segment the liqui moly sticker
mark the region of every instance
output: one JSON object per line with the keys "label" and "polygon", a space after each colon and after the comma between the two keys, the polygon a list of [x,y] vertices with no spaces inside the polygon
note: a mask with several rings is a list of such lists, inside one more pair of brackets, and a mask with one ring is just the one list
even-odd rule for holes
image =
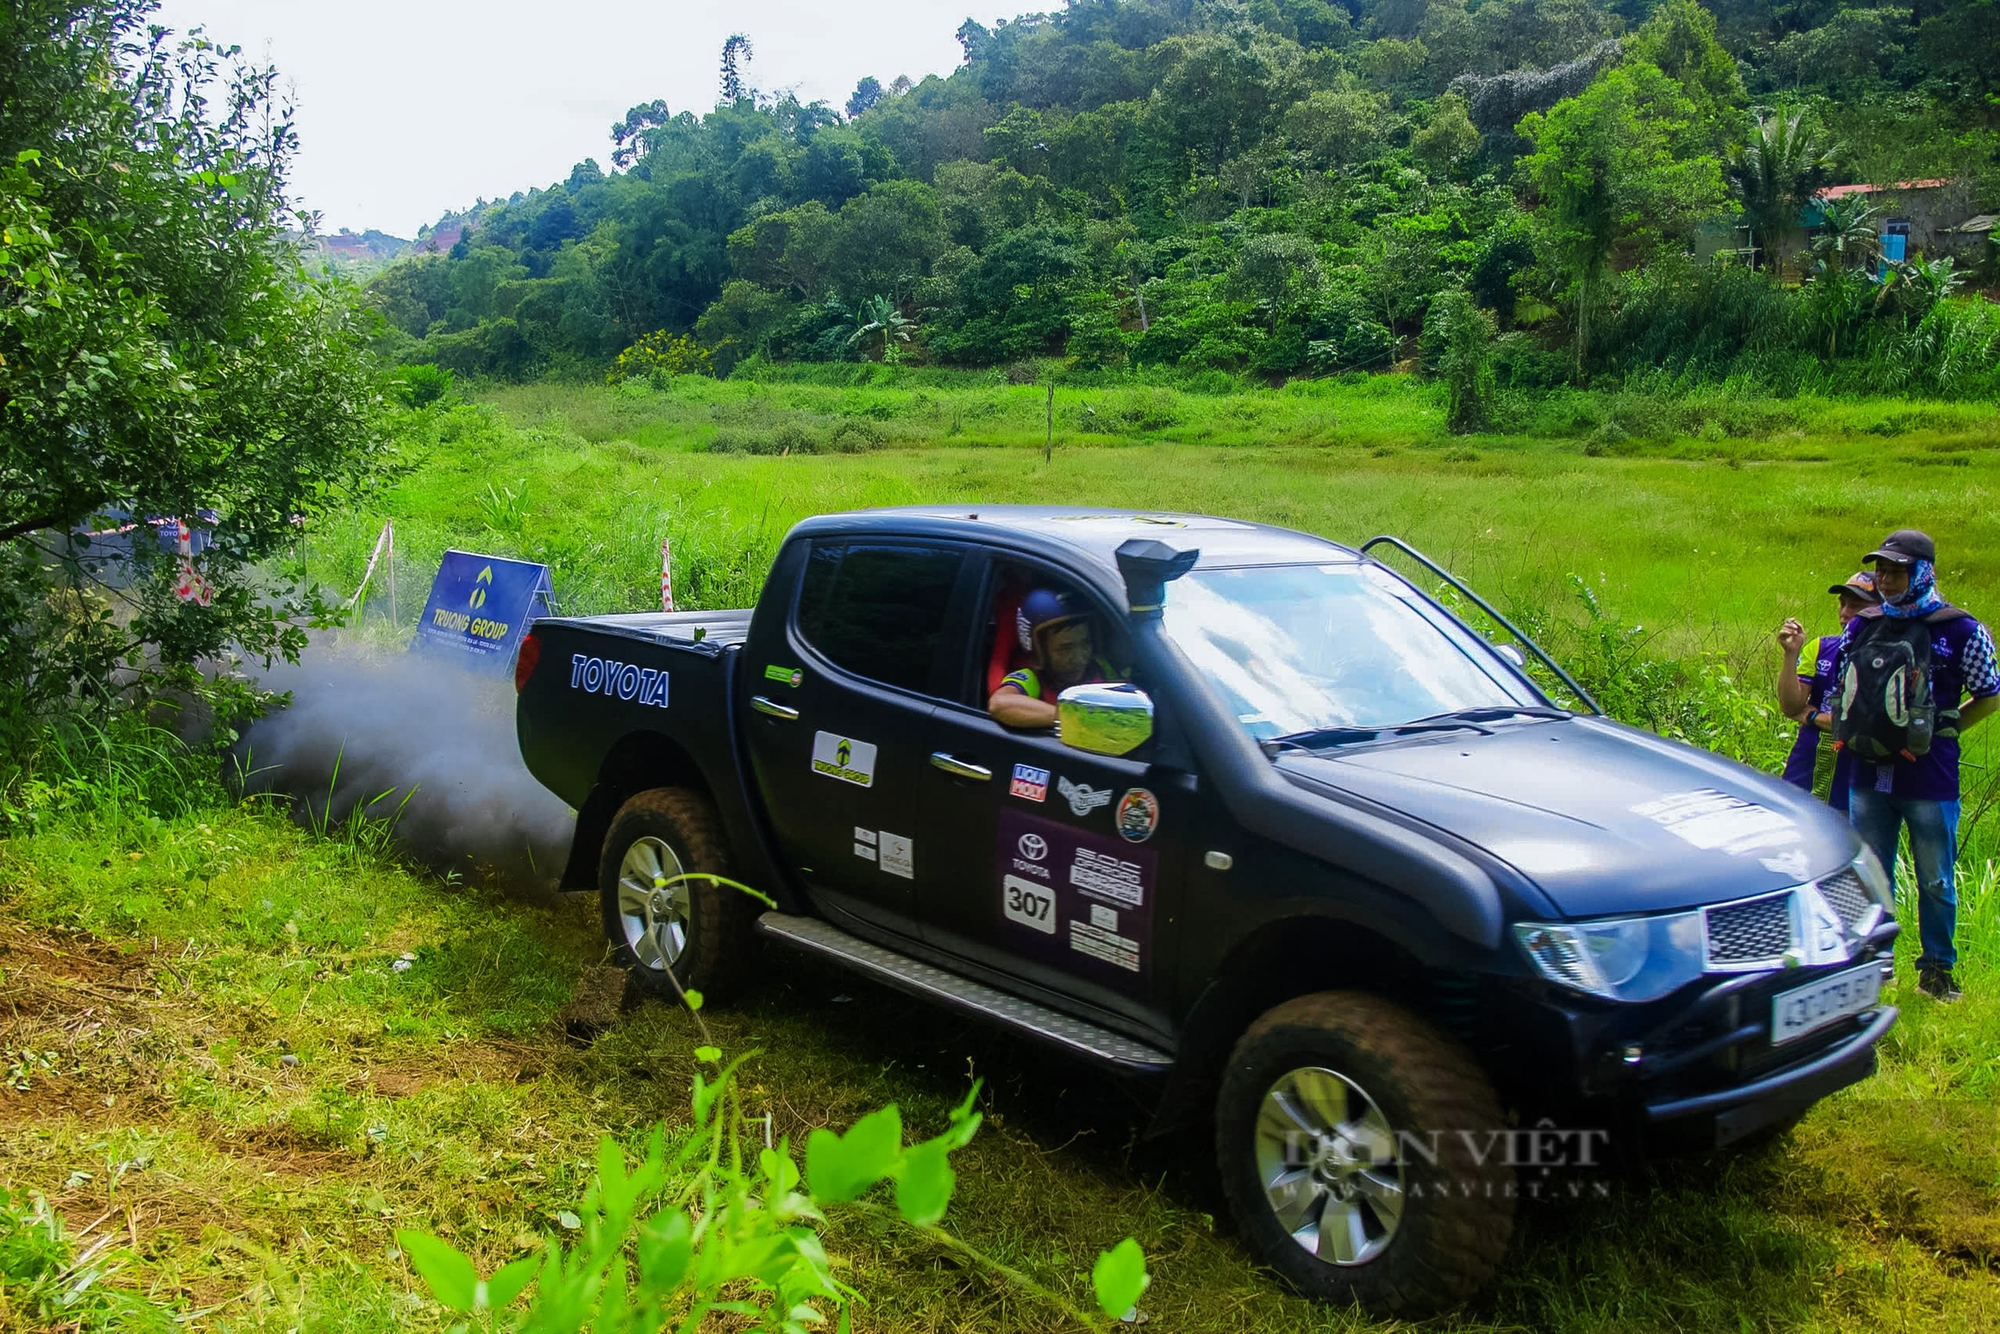
{"label": "liqui moly sticker", "polygon": [[1017,763],[1013,769],[1008,795],[1039,803],[1046,800],[1050,776],[1050,770]]}

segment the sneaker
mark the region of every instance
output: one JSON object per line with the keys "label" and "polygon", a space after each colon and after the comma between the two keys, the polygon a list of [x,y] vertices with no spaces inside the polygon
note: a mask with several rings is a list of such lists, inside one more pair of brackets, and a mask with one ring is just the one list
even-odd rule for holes
{"label": "sneaker", "polygon": [[1919,990],[1941,1002],[1955,1002],[1962,998],[1962,993],[1955,985],[1950,968],[1941,967],[1926,967],[1920,971]]}

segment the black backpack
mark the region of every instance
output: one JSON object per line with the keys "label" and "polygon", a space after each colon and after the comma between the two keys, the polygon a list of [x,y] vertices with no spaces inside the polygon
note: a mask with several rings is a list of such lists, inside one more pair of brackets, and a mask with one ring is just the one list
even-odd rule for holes
{"label": "black backpack", "polygon": [[1835,740],[1863,762],[1879,763],[1901,758],[1915,759],[1926,754],[1944,722],[1944,735],[1955,735],[1956,699],[1940,710],[1932,688],[1931,625],[1965,615],[1957,609],[1947,606],[1915,620],[1873,616],[1848,649],[1832,703]]}

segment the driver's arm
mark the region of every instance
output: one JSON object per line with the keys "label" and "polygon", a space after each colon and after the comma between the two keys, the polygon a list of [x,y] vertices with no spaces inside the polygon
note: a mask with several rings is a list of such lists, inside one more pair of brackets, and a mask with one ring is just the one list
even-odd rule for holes
{"label": "driver's arm", "polygon": [[1024,670],[1009,674],[989,698],[989,715],[1005,726],[1022,729],[1045,729],[1055,725],[1058,713],[1056,706],[1039,698],[1039,683],[1033,670]]}

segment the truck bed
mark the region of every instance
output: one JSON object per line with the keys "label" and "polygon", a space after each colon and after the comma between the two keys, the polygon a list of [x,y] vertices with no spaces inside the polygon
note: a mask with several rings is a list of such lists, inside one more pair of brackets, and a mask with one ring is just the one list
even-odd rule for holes
{"label": "truck bed", "polygon": [[579,811],[577,845],[563,874],[564,888],[587,889],[596,883],[596,850],[618,805],[643,787],[683,783],[708,791],[737,853],[737,874],[754,884],[777,879],[762,857],[763,841],[742,776],[747,766],[737,749],[732,723],[738,657],[749,632],[750,610],[719,610],[543,618],[533,623],[532,633],[539,646],[539,663],[522,686],[515,720],[523,759],[534,777]]}
{"label": "truck bed", "polygon": [[746,637],[751,616],[750,609],[624,613],[580,617],[549,618],[537,624],[563,624],[663,642],[693,643],[696,629],[706,630],[701,640],[723,646],[740,645]]}

